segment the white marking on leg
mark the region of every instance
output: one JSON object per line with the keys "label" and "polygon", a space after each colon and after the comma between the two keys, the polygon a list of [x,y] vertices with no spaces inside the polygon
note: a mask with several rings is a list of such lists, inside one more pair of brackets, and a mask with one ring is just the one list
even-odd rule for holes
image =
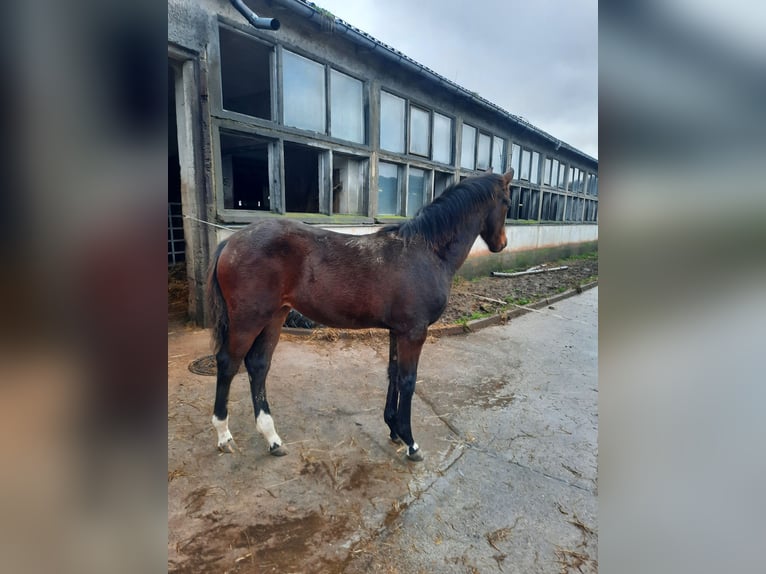
{"label": "white marking on leg", "polygon": [[226,445],[229,441],[234,440],[228,428],[228,416],[223,420],[219,420],[214,414],[212,418],[212,423],[217,432],[218,436],[218,447],[222,447]]}
{"label": "white marking on leg", "polygon": [[267,442],[270,449],[275,445],[281,445],[282,443],[281,439],[276,432],[275,429],[273,420],[271,416],[263,411],[260,410],[256,418],[256,428],[263,435]]}
{"label": "white marking on leg", "polygon": [[419,445],[415,442],[413,442],[413,444],[409,451],[410,453],[414,453],[415,451],[419,450]]}

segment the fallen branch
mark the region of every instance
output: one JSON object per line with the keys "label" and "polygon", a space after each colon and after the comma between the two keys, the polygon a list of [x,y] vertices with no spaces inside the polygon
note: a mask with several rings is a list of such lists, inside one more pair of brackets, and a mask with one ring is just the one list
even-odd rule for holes
{"label": "fallen branch", "polygon": [[525,271],[516,272],[512,273],[496,272],[492,272],[490,276],[499,277],[512,277],[524,275],[528,274],[532,274],[568,269],[568,266],[560,266],[558,267],[543,268],[535,267],[531,268]]}

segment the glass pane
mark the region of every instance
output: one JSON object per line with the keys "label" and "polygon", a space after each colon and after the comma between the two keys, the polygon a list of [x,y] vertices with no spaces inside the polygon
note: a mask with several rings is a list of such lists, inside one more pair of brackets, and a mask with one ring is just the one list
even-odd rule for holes
{"label": "glass pane", "polygon": [[380,144],[381,148],[390,151],[400,153],[404,153],[405,130],[405,100],[381,90]]}
{"label": "glass pane", "polygon": [[540,157],[538,152],[533,152],[532,155],[530,182],[535,184],[539,183],[539,157]]}
{"label": "glass pane", "polygon": [[544,170],[543,183],[546,185],[550,185],[551,169],[552,164],[551,159],[546,158],[544,162]]}
{"label": "glass pane", "polygon": [[514,171],[514,179],[519,179],[519,173],[520,157],[521,149],[519,145],[513,143],[512,148],[511,166]]}
{"label": "glass pane", "polygon": [[493,169],[493,173],[500,174],[504,173],[505,141],[501,138],[495,136],[493,141],[492,156],[491,166]]}
{"label": "glass pane", "polygon": [[283,50],[283,59],[284,123],[286,125],[322,133],[326,132],[325,71],[322,65],[285,50]]}
{"label": "glass pane", "polygon": [[556,187],[557,185],[558,179],[559,165],[559,161],[555,159],[554,159],[552,163],[551,184],[551,186]]}
{"label": "glass pane", "polygon": [[219,30],[220,38],[221,77],[223,108],[256,117],[271,120],[271,89],[270,56],[272,48],[240,34],[221,27]]}
{"label": "glass pane", "polygon": [[434,112],[433,119],[433,160],[447,164],[452,164],[452,120],[449,118]]}
{"label": "glass pane", "polygon": [[558,184],[557,184],[559,188],[564,188],[565,177],[566,171],[566,165],[562,163],[560,165],[559,163],[558,180]]}
{"label": "glass pane", "polygon": [[425,201],[426,179],[426,171],[415,168],[409,168],[406,216],[414,216],[423,205]]}
{"label": "glass pane", "polygon": [[461,158],[460,165],[464,168],[473,170],[475,166],[476,128],[473,127],[467,124],[463,124],[462,129],[462,137]]}
{"label": "glass pane", "polygon": [[398,215],[398,199],[399,179],[398,175],[399,171],[397,165],[383,162],[379,162],[378,193],[378,214],[391,215]]}
{"label": "glass pane", "polygon": [[530,167],[531,151],[524,149],[521,155],[521,168],[520,179],[529,180],[530,171]]}
{"label": "glass pane", "polygon": [[428,157],[429,155],[429,145],[430,127],[429,125],[430,115],[428,111],[413,107],[410,108],[410,153]]}
{"label": "glass pane", "polygon": [[331,70],[331,136],[359,143],[364,143],[365,139],[364,107],[363,100],[363,82],[334,70]]}
{"label": "glass pane", "polygon": [[490,157],[491,139],[489,135],[480,133],[479,136],[477,159],[477,169],[481,169],[485,170],[489,168],[490,162]]}

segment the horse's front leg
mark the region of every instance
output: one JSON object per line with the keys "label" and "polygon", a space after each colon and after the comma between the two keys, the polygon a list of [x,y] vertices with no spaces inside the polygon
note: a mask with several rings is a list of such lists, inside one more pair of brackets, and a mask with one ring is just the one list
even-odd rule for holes
{"label": "horse's front leg", "polygon": [[396,420],[397,434],[408,447],[407,456],[410,460],[417,461],[423,460],[418,444],[414,440],[411,425],[411,405],[416,383],[418,362],[421,351],[426,338],[427,330],[424,329],[397,336],[397,347],[398,385],[399,401]]}
{"label": "horse's front leg", "polygon": [[398,434],[397,425],[397,413],[399,401],[398,382],[398,375],[397,340],[394,334],[390,333],[390,342],[388,372],[389,383],[384,414],[384,420],[390,430],[390,440],[401,445],[401,440]]}

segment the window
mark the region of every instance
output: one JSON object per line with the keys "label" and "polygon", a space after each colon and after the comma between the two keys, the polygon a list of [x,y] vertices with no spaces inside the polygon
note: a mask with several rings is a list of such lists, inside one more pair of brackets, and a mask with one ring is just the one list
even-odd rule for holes
{"label": "window", "polygon": [[493,140],[491,166],[493,170],[493,173],[500,174],[504,173],[505,140],[499,137],[495,136]]}
{"label": "window", "polygon": [[537,152],[532,152],[531,172],[530,177],[530,182],[534,184],[539,184],[539,162],[540,154]]}
{"label": "window", "polygon": [[266,139],[238,133],[231,133],[222,131],[220,135],[221,161],[221,169],[223,185],[224,208],[228,209],[269,211],[273,208],[270,193],[268,159],[271,142]]}
{"label": "window", "polygon": [[565,184],[566,166],[565,164],[561,163],[559,165],[558,176],[558,180],[557,187],[563,189]]}
{"label": "window", "polygon": [[471,170],[475,169],[476,128],[473,127],[467,124],[463,124],[462,129],[462,140],[460,166],[463,168]]}
{"label": "window", "polygon": [[379,162],[378,191],[378,214],[383,215],[398,215],[399,209],[400,169],[398,165],[381,161]]}
{"label": "window", "polygon": [[319,196],[319,158],[322,151],[316,148],[293,143],[284,142],[284,170],[285,208],[286,212],[305,213],[320,213]]}
{"label": "window", "polygon": [[558,185],[559,162],[557,159],[553,159],[552,164],[551,180],[550,185],[554,187]]}
{"label": "window", "polygon": [[482,170],[487,170],[490,165],[491,137],[488,135],[480,132],[479,134],[476,168]]}
{"label": "window", "polygon": [[422,156],[429,157],[430,137],[430,115],[428,111],[412,106],[410,108],[410,142],[409,147],[410,153]]}
{"label": "window", "polygon": [[334,153],[333,158],[332,187],[332,213],[347,214],[365,214],[366,184],[365,186],[368,160]]}
{"label": "window", "polygon": [[543,185],[550,185],[551,175],[552,161],[549,157],[544,160],[544,164]]}
{"label": "window", "polygon": [[421,207],[425,204],[427,195],[427,174],[424,170],[410,167],[409,171],[406,212],[406,216],[414,216]]}
{"label": "window", "polygon": [[284,124],[290,126],[322,133],[326,133],[325,69],[323,65],[283,49],[283,87],[284,109]]}
{"label": "window", "polygon": [[437,113],[433,113],[433,160],[441,163],[448,164],[452,164],[452,119]]}
{"label": "window", "polygon": [[271,101],[271,58],[272,48],[245,35],[219,26],[219,40],[221,65],[222,104],[224,109],[268,120],[272,120]]}
{"label": "window", "polygon": [[523,149],[521,153],[521,167],[520,165],[521,172],[519,178],[523,180],[529,180],[530,174],[530,166],[531,154],[529,150]]}
{"label": "window", "polygon": [[404,153],[405,147],[405,100],[381,90],[380,140],[380,145],[382,149],[397,153]]}
{"label": "window", "polygon": [[519,172],[521,148],[516,144],[512,144],[511,166],[514,171],[514,179],[519,179],[520,171]]}
{"label": "window", "polygon": [[330,78],[331,88],[331,135],[338,138],[359,143],[365,143],[365,129],[363,83],[356,79],[335,70],[331,70]]}
{"label": "window", "polygon": [[436,171],[434,173],[434,197],[440,196],[445,189],[451,185],[453,178],[453,174]]}

